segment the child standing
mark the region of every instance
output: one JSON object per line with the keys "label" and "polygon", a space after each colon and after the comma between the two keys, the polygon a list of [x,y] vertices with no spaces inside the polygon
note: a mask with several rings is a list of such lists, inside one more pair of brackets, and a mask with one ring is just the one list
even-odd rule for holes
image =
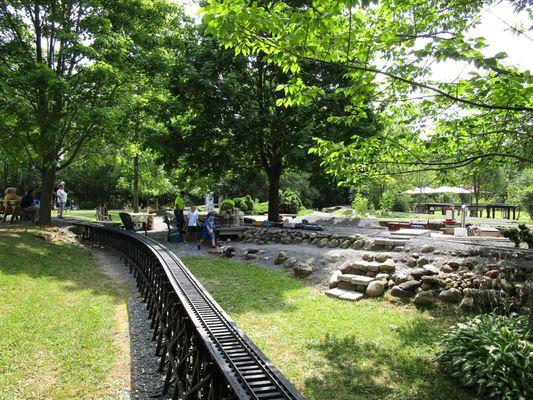
{"label": "child standing", "polygon": [[206,221],[204,222],[204,226],[202,234],[202,238],[200,240],[197,245],[198,250],[200,250],[203,243],[204,239],[207,241],[211,240],[211,247],[215,247],[215,212],[209,212]]}

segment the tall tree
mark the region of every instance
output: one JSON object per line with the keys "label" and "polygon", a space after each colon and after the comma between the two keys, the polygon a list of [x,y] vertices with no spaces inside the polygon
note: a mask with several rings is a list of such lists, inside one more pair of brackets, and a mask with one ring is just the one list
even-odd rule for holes
{"label": "tall tree", "polygon": [[172,20],[169,16],[176,8],[165,0],[127,0],[113,1],[91,0],[45,0],[41,1],[13,0],[0,2],[0,75],[1,143],[21,162],[29,162],[40,172],[42,181],[40,223],[49,224],[51,220],[51,196],[56,173],[72,164],[86,148],[91,139],[107,133],[116,121],[115,103],[129,77],[129,65],[146,50],[157,46],[158,38]]}
{"label": "tall tree", "polygon": [[[318,93],[315,86],[302,79],[306,64],[338,66],[350,84],[337,88],[350,100],[343,117],[336,120],[340,123],[351,123],[369,100],[385,116],[388,123],[380,135],[367,140],[356,140],[349,144],[327,140],[318,141],[316,151],[324,160],[326,169],[344,181],[351,182],[377,174],[416,172],[465,166],[479,159],[508,158],[522,165],[533,163],[533,138],[531,131],[533,112],[531,92],[532,78],[530,72],[504,65],[505,52],[486,57],[482,50],[487,46],[483,37],[469,37],[466,32],[478,23],[482,8],[495,2],[488,0],[383,0],[315,0],[303,5],[281,0],[267,4],[242,0],[209,0],[203,10],[208,32],[218,38],[224,46],[234,48],[236,53],[261,54],[268,62],[279,66],[291,76],[288,85],[283,88],[287,98],[279,103],[286,105],[306,103]],[[435,79],[431,74],[431,64],[448,60],[462,61],[477,68],[469,77],[448,82]],[[517,10],[531,11],[531,2],[515,2]],[[427,121],[434,122],[433,130],[428,135]]]}
{"label": "tall tree", "polygon": [[[288,165],[297,166],[308,158],[307,151],[311,144],[313,136],[343,139],[349,139],[354,132],[353,126],[348,132],[345,128],[329,124],[327,119],[332,113],[324,114],[325,104],[330,104],[330,112],[336,107],[342,110],[345,99],[330,89],[339,84],[338,73],[330,73],[333,68],[311,66],[306,69],[305,80],[317,85],[321,94],[308,107],[278,107],[284,99],[283,93],[277,89],[289,85],[289,77],[282,69],[267,62],[261,54],[252,56],[242,55],[234,57],[232,53],[219,47],[218,41],[202,36],[197,45],[191,45],[183,63],[177,66],[172,88],[177,100],[177,112],[181,117],[175,120],[170,137],[173,143],[171,156],[182,155],[184,164],[203,169],[207,173],[225,173],[229,170],[262,169],[268,177],[269,220],[277,222],[279,214],[279,196],[281,175]],[[371,117],[360,118],[357,134],[365,136],[374,134],[378,127]]]}

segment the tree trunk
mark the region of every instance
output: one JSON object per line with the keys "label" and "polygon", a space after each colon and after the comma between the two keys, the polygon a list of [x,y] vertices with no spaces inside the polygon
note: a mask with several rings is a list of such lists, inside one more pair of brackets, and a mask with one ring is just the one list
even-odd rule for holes
{"label": "tree trunk", "polygon": [[39,219],[39,223],[42,225],[50,225],[51,223],[52,199],[53,199],[52,192],[54,187],[54,183],[55,177],[56,172],[54,168],[48,168],[44,169],[41,175],[42,183],[42,187],[40,200]]}
{"label": "tree trunk", "polygon": [[134,213],[138,213],[139,211],[139,158],[137,153],[134,157],[134,162],[133,183],[133,209]]}
{"label": "tree trunk", "polygon": [[272,168],[268,171],[269,183],[269,195],[268,216],[268,220],[272,222],[278,222],[279,214],[279,208],[280,202],[279,195],[280,183],[282,168]]}

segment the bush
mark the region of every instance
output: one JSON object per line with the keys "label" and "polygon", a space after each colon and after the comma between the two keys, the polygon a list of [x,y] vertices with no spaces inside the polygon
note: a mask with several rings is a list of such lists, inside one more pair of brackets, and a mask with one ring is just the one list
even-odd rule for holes
{"label": "bush", "polygon": [[516,228],[506,228],[502,229],[502,235],[512,241],[516,245],[514,246],[518,248],[522,242],[527,243],[529,249],[533,248],[533,234],[525,224],[521,224]]}
{"label": "bush", "polygon": [[254,201],[250,195],[246,195],[242,200],[243,200],[243,202],[246,206],[246,212],[252,212],[254,208]]}
{"label": "bush", "polygon": [[531,364],[531,358],[533,354],[533,346],[528,328],[528,322],[526,317],[513,314],[505,316],[493,314],[484,314],[472,318],[466,322],[457,324],[451,328],[442,341],[443,350],[437,358],[442,368],[450,375],[466,386],[474,388],[483,398],[492,399],[522,399],[533,398],[533,368]]}
{"label": "bush", "polygon": [[253,207],[253,213],[261,215],[262,214],[266,214],[268,211],[268,205],[269,205],[268,201],[264,202],[256,202]]}
{"label": "bush", "polygon": [[383,193],[380,202],[380,209],[384,211],[388,211],[405,212],[409,211],[409,199],[404,195],[395,191],[388,190]]}
{"label": "bush", "polygon": [[286,190],[281,193],[280,198],[280,212],[285,213],[297,213],[300,208],[302,208],[302,203],[298,195],[292,191]]}
{"label": "bush", "polygon": [[235,198],[234,200],[233,198],[234,206],[237,208],[241,209],[242,211],[246,211],[243,208],[243,199],[241,198]]}
{"label": "bush", "polygon": [[358,215],[362,215],[367,213],[369,210],[368,203],[368,199],[363,197],[359,194],[355,194],[352,203],[352,209],[355,210]]}
{"label": "bush", "polygon": [[235,207],[234,201],[230,199],[227,199],[223,201],[220,206],[220,212],[223,213],[230,213],[232,212],[234,207]]}

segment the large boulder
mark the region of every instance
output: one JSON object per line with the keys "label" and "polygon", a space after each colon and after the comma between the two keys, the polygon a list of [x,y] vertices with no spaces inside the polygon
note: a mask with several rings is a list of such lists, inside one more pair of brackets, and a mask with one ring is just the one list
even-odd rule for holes
{"label": "large boulder", "polygon": [[324,238],[320,240],[317,244],[318,247],[322,248],[327,246],[329,241],[327,238]]}
{"label": "large boulder", "polygon": [[275,264],[278,265],[283,264],[288,258],[289,257],[287,252],[283,251],[279,251],[275,259]]}
{"label": "large boulder", "polygon": [[416,280],[422,279],[421,278],[422,276],[427,275],[428,275],[427,271],[423,268],[419,267],[421,268],[414,268],[410,270],[410,275]]}
{"label": "large boulder", "polygon": [[297,260],[293,257],[288,257],[283,264],[283,267],[288,269],[293,267],[297,262]]}
{"label": "large boulder", "polygon": [[296,263],[294,267],[293,268],[293,272],[295,277],[299,277],[301,278],[306,277],[312,274],[313,270],[312,266],[310,264],[304,263]]}
{"label": "large boulder", "polygon": [[425,254],[434,252],[434,247],[430,245],[426,245],[422,247],[421,252],[421,253],[425,253]]}
{"label": "large boulder", "polygon": [[379,270],[385,272],[394,272],[396,268],[396,266],[394,260],[391,258],[389,258],[379,264]]}
{"label": "large boulder", "polygon": [[291,238],[287,236],[286,236],[282,238],[281,241],[282,244],[291,244],[292,242]]}
{"label": "large boulder", "polygon": [[359,239],[360,240],[357,240],[351,245],[352,249],[353,249],[357,250],[362,248],[364,245],[364,241]]}
{"label": "large boulder", "polygon": [[394,274],[393,277],[392,277],[396,285],[400,284],[409,280],[412,280],[412,277],[407,275],[403,273],[396,273],[398,274]]}
{"label": "large boulder", "polygon": [[450,288],[450,289],[442,291],[439,295],[439,299],[444,302],[449,303],[460,303],[462,299],[462,294],[460,290],[455,288]]}
{"label": "large boulder", "polygon": [[473,311],[475,307],[475,303],[473,298],[469,297],[464,297],[459,306],[462,310],[467,312],[472,311]]}
{"label": "large boulder", "polygon": [[403,290],[398,284],[397,286],[393,286],[390,292],[391,295],[395,297],[404,298],[409,298],[413,296],[414,296],[414,292]]}
{"label": "large boulder", "polygon": [[352,244],[350,240],[345,240],[342,242],[341,243],[339,247],[342,249],[348,249],[351,245]]}
{"label": "large boulder", "polygon": [[342,271],[336,269],[330,277],[329,282],[329,288],[334,288],[338,286],[339,282],[339,276],[342,275]]}
{"label": "large boulder", "polygon": [[365,294],[369,297],[377,297],[382,296],[385,290],[385,284],[381,281],[377,280],[369,283],[366,289]]}
{"label": "large boulder", "polygon": [[420,287],[421,286],[421,282],[416,280],[409,280],[398,285],[401,289],[405,291],[409,291],[414,293],[416,289]]}
{"label": "large boulder", "polygon": [[332,239],[330,240],[329,240],[328,244],[327,244],[329,248],[335,248],[339,246],[339,241],[336,239]]}
{"label": "large boulder", "polygon": [[418,293],[417,293],[413,301],[416,305],[423,306],[428,306],[434,303],[435,302],[435,298],[432,292],[430,291],[423,291]]}

